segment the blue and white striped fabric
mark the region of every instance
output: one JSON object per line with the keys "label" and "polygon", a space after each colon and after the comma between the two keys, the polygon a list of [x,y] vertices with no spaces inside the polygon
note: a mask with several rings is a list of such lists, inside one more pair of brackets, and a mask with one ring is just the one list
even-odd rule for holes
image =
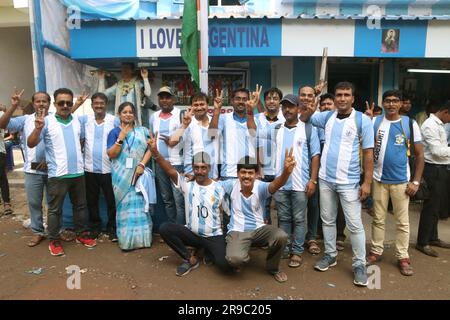
{"label": "blue and white striped fabric", "polygon": [[24,163],[24,172],[43,175],[47,175],[47,172],[39,171],[31,169],[31,163],[36,162],[40,163],[41,161],[45,160],[45,146],[44,141],[40,141],[38,145],[33,148],[29,148],[27,144],[27,139],[30,134],[34,131],[35,127],[35,114],[16,117],[11,119],[7,127],[8,131],[13,132],[19,132],[21,137],[21,142],[24,153],[25,160]]}
{"label": "blue and white striped fabric", "polygon": [[[342,184],[351,184],[360,182],[360,146],[357,126],[355,117],[357,111],[353,109],[349,117],[342,119],[337,118],[337,111],[327,111],[313,114],[311,121],[313,125],[325,129],[325,142],[321,159],[321,165],[319,173],[319,178],[331,183]],[[366,115],[362,115],[362,129],[361,127],[362,149],[374,148],[374,138],[372,121]],[[328,119],[327,115],[331,112],[333,113]]]}
{"label": "blue and white striped fabric", "polygon": [[174,186],[180,189],[184,195],[185,201],[185,207],[186,227],[194,233],[200,236],[205,237],[218,236],[223,234],[221,224],[220,211],[219,207],[222,203],[225,193],[221,183],[213,181],[212,183],[206,186],[201,186],[194,181],[188,182],[184,176],[178,175],[178,184]]}
{"label": "blue and white striped fabric", "polygon": [[310,150],[309,152],[304,122],[299,121],[295,128],[288,128],[284,126],[277,130],[276,145],[276,168],[277,176],[281,175],[283,171],[283,166],[285,158],[285,150],[289,150],[293,147],[293,154],[296,161],[296,165],[292,173],[287,182],[280,190],[299,191],[305,191],[306,185],[310,179],[310,168],[311,158],[320,154],[320,144],[316,128],[314,126],[311,131]]}
{"label": "blue and white striped fabric", "polygon": [[243,157],[248,156],[255,158],[256,156],[256,136],[251,136],[247,127],[246,119],[239,120],[237,116],[233,113],[228,113],[220,116],[218,129],[221,137],[221,177],[237,177],[237,164]]}
{"label": "blue and white striped fabric", "polygon": [[234,231],[243,232],[251,232],[265,225],[264,220],[264,212],[263,212],[266,200],[271,195],[268,188],[270,183],[257,180],[255,180],[252,195],[248,198],[242,195],[240,181],[232,179],[234,180],[227,180],[219,182],[225,190],[225,194],[228,195],[231,200],[230,205],[229,203],[231,213],[230,222],[228,226],[228,232]]}
{"label": "blue and white striped fabric", "polygon": [[45,141],[45,151],[49,178],[60,177],[70,174],[80,174],[84,173],[84,163],[81,148],[80,139],[83,138],[81,134],[81,125],[76,115],[72,115],[72,121],[67,124],[60,123],[56,118],[54,114],[45,117],[45,123],[40,139]]}
{"label": "blue and white striped fabric", "polygon": [[[382,115],[374,118],[375,142],[374,153],[374,169],[373,176],[375,180],[387,184],[399,184],[408,182],[410,179],[410,171],[407,153],[408,149],[407,145],[410,138],[409,118],[405,116],[396,121],[389,121]],[[420,130],[416,122],[413,122],[414,138],[414,143],[421,143],[421,135]]]}
{"label": "blue and white striped fabric", "polygon": [[278,120],[271,123],[267,120],[265,113],[260,113],[255,116],[255,120],[257,127],[257,146],[259,154],[263,156],[260,158],[262,162],[262,169],[263,175],[275,175],[275,153],[276,147],[272,137],[273,133],[273,129],[279,124],[283,124],[285,120],[281,110],[277,116]]}
{"label": "blue and white striped fabric", "polygon": [[79,117],[80,122],[83,134],[85,138],[84,147],[84,170],[91,173],[97,173],[104,174],[111,173],[111,162],[106,152],[107,150],[107,138],[110,131],[115,127],[116,119],[113,115],[106,114],[104,121],[99,125],[95,119],[95,115],[88,115]]}
{"label": "blue and white striped fabric", "polygon": [[[158,132],[160,138],[162,134],[163,136],[170,136],[174,134],[177,129],[181,126],[180,119],[180,109],[174,108],[171,113],[173,115],[168,119],[164,119],[160,118],[161,110],[156,112],[150,116],[149,123],[150,132],[154,135]],[[175,147],[169,147],[162,139],[158,139],[158,150],[163,157],[167,160],[173,165],[184,165],[183,156],[183,146],[184,142],[180,141]]]}
{"label": "blue and white striped fabric", "polygon": [[[210,178],[214,179],[218,178],[219,147],[219,137],[215,136],[210,137],[208,127],[201,126],[194,116],[191,123],[184,133],[184,173],[192,173],[193,170],[192,165],[192,159],[195,154],[199,152],[206,152],[210,156],[211,162],[211,169],[209,175]],[[208,121],[211,121],[210,116]]]}

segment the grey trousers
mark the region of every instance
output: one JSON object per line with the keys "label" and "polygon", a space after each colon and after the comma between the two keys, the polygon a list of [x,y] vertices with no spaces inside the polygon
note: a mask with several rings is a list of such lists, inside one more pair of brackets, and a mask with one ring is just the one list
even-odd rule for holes
{"label": "grey trousers", "polygon": [[268,252],[266,260],[266,268],[269,273],[274,274],[279,271],[279,264],[287,242],[287,234],[282,230],[272,225],[265,225],[251,232],[244,232],[232,231],[227,234],[226,239],[227,244],[226,251],[226,259],[232,267],[238,267],[244,263],[246,263],[250,260],[249,253],[248,255],[251,246],[261,247],[268,246]]}

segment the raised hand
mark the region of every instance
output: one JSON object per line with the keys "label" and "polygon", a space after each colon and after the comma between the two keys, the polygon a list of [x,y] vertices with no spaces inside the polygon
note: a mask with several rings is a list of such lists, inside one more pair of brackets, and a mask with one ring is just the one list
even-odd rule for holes
{"label": "raised hand", "polygon": [[315,95],[317,96],[321,94],[324,88],[327,84],[327,82],[323,80],[320,80],[318,84],[314,87]]}
{"label": "raised hand", "polygon": [[127,124],[123,127],[121,127],[121,131],[119,135],[119,139],[122,140],[124,140],[129,132],[133,129],[133,126],[131,124]]}
{"label": "raised hand", "polygon": [[156,133],[154,137],[152,133],[150,133],[150,136],[147,142],[148,145],[152,154],[155,155],[158,153],[157,147],[158,133]]}
{"label": "raised hand", "polygon": [[371,118],[373,118],[374,114],[375,103],[373,101],[371,105],[369,105],[368,101],[365,102],[366,106],[366,109],[365,114]]}
{"label": "raised hand", "polygon": [[288,151],[286,148],[285,153],[284,168],[284,172],[288,173],[290,175],[293,171],[296,165],[295,157],[293,155],[293,148],[292,148]]}
{"label": "raised hand", "polygon": [[182,124],[186,129],[190,124],[192,120],[193,113],[192,108],[188,108],[186,112],[184,114]]}
{"label": "raised hand", "polygon": [[17,108],[18,107],[22,96],[24,92],[24,89],[23,89],[20,91],[19,92],[15,86],[13,93],[11,97],[11,104],[13,108]]}
{"label": "raised hand", "polygon": [[223,90],[220,90],[220,94],[218,89],[216,89],[216,95],[214,99],[214,109],[220,111],[221,108],[223,103]]}
{"label": "raised hand", "polygon": [[141,77],[144,79],[148,78],[149,73],[147,69],[143,68],[140,69]]}
{"label": "raised hand", "polygon": [[78,96],[76,101],[74,105],[76,109],[77,108],[80,107],[86,100],[89,97],[89,93],[83,92],[81,96]]}
{"label": "raised hand", "polygon": [[97,77],[100,79],[104,79],[106,74],[107,73],[103,70],[97,70]]}
{"label": "raised hand", "polygon": [[250,99],[246,102],[247,112],[248,113],[252,113],[254,109],[257,105],[260,100],[260,95],[262,90],[262,86],[259,86],[257,83],[256,85],[256,90],[250,94]]}
{"label": "raised hand", "polygon": [[39,112],[41,111],[39,109],[37,115],[36,113],[35,122],[35,128],[39,130],[40,130],[44,127],[45,123],[43,112]]}

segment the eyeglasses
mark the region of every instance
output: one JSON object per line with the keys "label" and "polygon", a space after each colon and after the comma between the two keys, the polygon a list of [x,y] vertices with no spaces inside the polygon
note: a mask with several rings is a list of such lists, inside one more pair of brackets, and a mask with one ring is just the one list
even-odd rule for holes
{"label": "eyeglasses", "polygon": [[63,101],[59,101],[55,103],[60,107],[64,107],[62,106],[66,105],[69,107],[72,107],[74,103],[72,102],[74,101],[65,101],[61,100]]}
{"label": "eyeglasses", "polygon": [[389,104],[396,104],[400,103],[400,99],[386,99],[385,98],[384,103]]}

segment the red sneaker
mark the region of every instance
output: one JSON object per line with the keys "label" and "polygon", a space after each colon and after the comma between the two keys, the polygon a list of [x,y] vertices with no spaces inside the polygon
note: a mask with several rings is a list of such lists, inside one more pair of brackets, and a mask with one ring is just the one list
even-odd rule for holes
{"label": "red sneaker", "polygon": [[87,247],[91,248],[96,246],[96,240],[94,239],[90,239],[84,236],[77,236],[76,241],[78,243],[80,243]]}
{"label": "red sneaker", "polygon": [[51,255],[56,256],[64,255],[64,251],[62,247],[61,242],[57,240],[50,240],[49,246],[49,250],[51,254]]}

